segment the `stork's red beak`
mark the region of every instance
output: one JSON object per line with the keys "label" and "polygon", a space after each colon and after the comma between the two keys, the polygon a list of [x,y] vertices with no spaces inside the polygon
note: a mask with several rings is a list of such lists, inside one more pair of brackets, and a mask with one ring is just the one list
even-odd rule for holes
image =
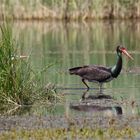
{"label": "stork's red beak", "polygon": [[129,59],[134,60],[134,58],[129,54],[125,48],[122,48],[121,50],[124,55],[125,53],[125,55],[129,57],[127,58],[131,58]]}

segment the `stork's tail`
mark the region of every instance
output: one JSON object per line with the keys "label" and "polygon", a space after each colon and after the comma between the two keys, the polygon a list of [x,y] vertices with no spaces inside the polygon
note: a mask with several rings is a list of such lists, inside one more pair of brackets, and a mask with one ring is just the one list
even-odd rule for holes
{"label": "stork's tail", "polygon": [[69,72],[72,76],[72,74],[77,74],[78,70],[82,68],[83,67],[75,67],[70,69],[69,68]]}

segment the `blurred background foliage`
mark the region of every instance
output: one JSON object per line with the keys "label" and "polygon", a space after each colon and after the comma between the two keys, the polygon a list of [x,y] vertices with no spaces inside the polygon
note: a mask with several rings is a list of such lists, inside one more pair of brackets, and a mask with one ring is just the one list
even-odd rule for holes
{"label": "blurred background foliage", "polygon": [[89,0],[29,0],[31,1],[25,0],[1,0],[0,11],[0,18],[2,19],[6,18],[15,19],[28,19],[26,20],[33,19],[54,19],[58,20],[62,19],[73,20],[80,20],[101,19],[126,19],[139,18],[140,16],[140,0]]}

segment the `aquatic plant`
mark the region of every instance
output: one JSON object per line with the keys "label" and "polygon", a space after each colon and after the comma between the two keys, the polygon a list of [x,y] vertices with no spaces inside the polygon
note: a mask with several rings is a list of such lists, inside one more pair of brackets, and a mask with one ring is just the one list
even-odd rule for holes
{"label": "aquatic plant", "polygon": [[0,103],[4,105],[9,104],[19,105],[32,104],[35,100],[39,100],[43,97],[45,97],[46,101],[56,101],[57,97],[58,97],[55,90],[54,92],[55,87],[47,87],[49,86],[44,87],[44,85],[40,84],[41,79],[40,76],[43,72],[44,71],[52,65],[48,66],[41,71],[40,71],[36,73],[31,67],[30,62],[30,58],[27,56],[21,56],[18,49],[17,44],[14,40],[12,34],[12,29],[10,25],[6,24],[4,24],[1,28],[0,49]]}

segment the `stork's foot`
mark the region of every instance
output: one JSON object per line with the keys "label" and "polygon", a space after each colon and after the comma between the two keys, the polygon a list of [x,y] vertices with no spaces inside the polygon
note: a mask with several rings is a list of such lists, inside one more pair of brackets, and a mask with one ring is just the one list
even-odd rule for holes
{"label": "stork's foot", "polygon": [[86,95],[88,91],[84,91],[86,92],[83,92],[82,99],[81,97],[80,101],[84,101],[86,99]]}
{"label": "stork's foot", "polygon": [[85,100],[86,98],[84,94],[83,94],[80,100],[80,102]]}
{"label": "stork's foot", "polygon": [[103,90],[102,85],[104,84],[100,83],[99,84],[99,94],[103,94]]}
{"label": "stork's foot", "polygon": [[103,91],[102,90],[98,92],[99,95],[103,95]]}
{"label": "stork's foot", "polygon": [[82,98],[78,101],[81,102],[85,100]]}
{"label": "stork's foot", "polygon": [[103,95],[103,88],[101,86],[99,89],[99,95]]}
{"label": "stork's foot", "polygon": [[82,97],[79,101],[80,102],[82,102],[86,101],[87,98],[86,97],[84,98]]}

